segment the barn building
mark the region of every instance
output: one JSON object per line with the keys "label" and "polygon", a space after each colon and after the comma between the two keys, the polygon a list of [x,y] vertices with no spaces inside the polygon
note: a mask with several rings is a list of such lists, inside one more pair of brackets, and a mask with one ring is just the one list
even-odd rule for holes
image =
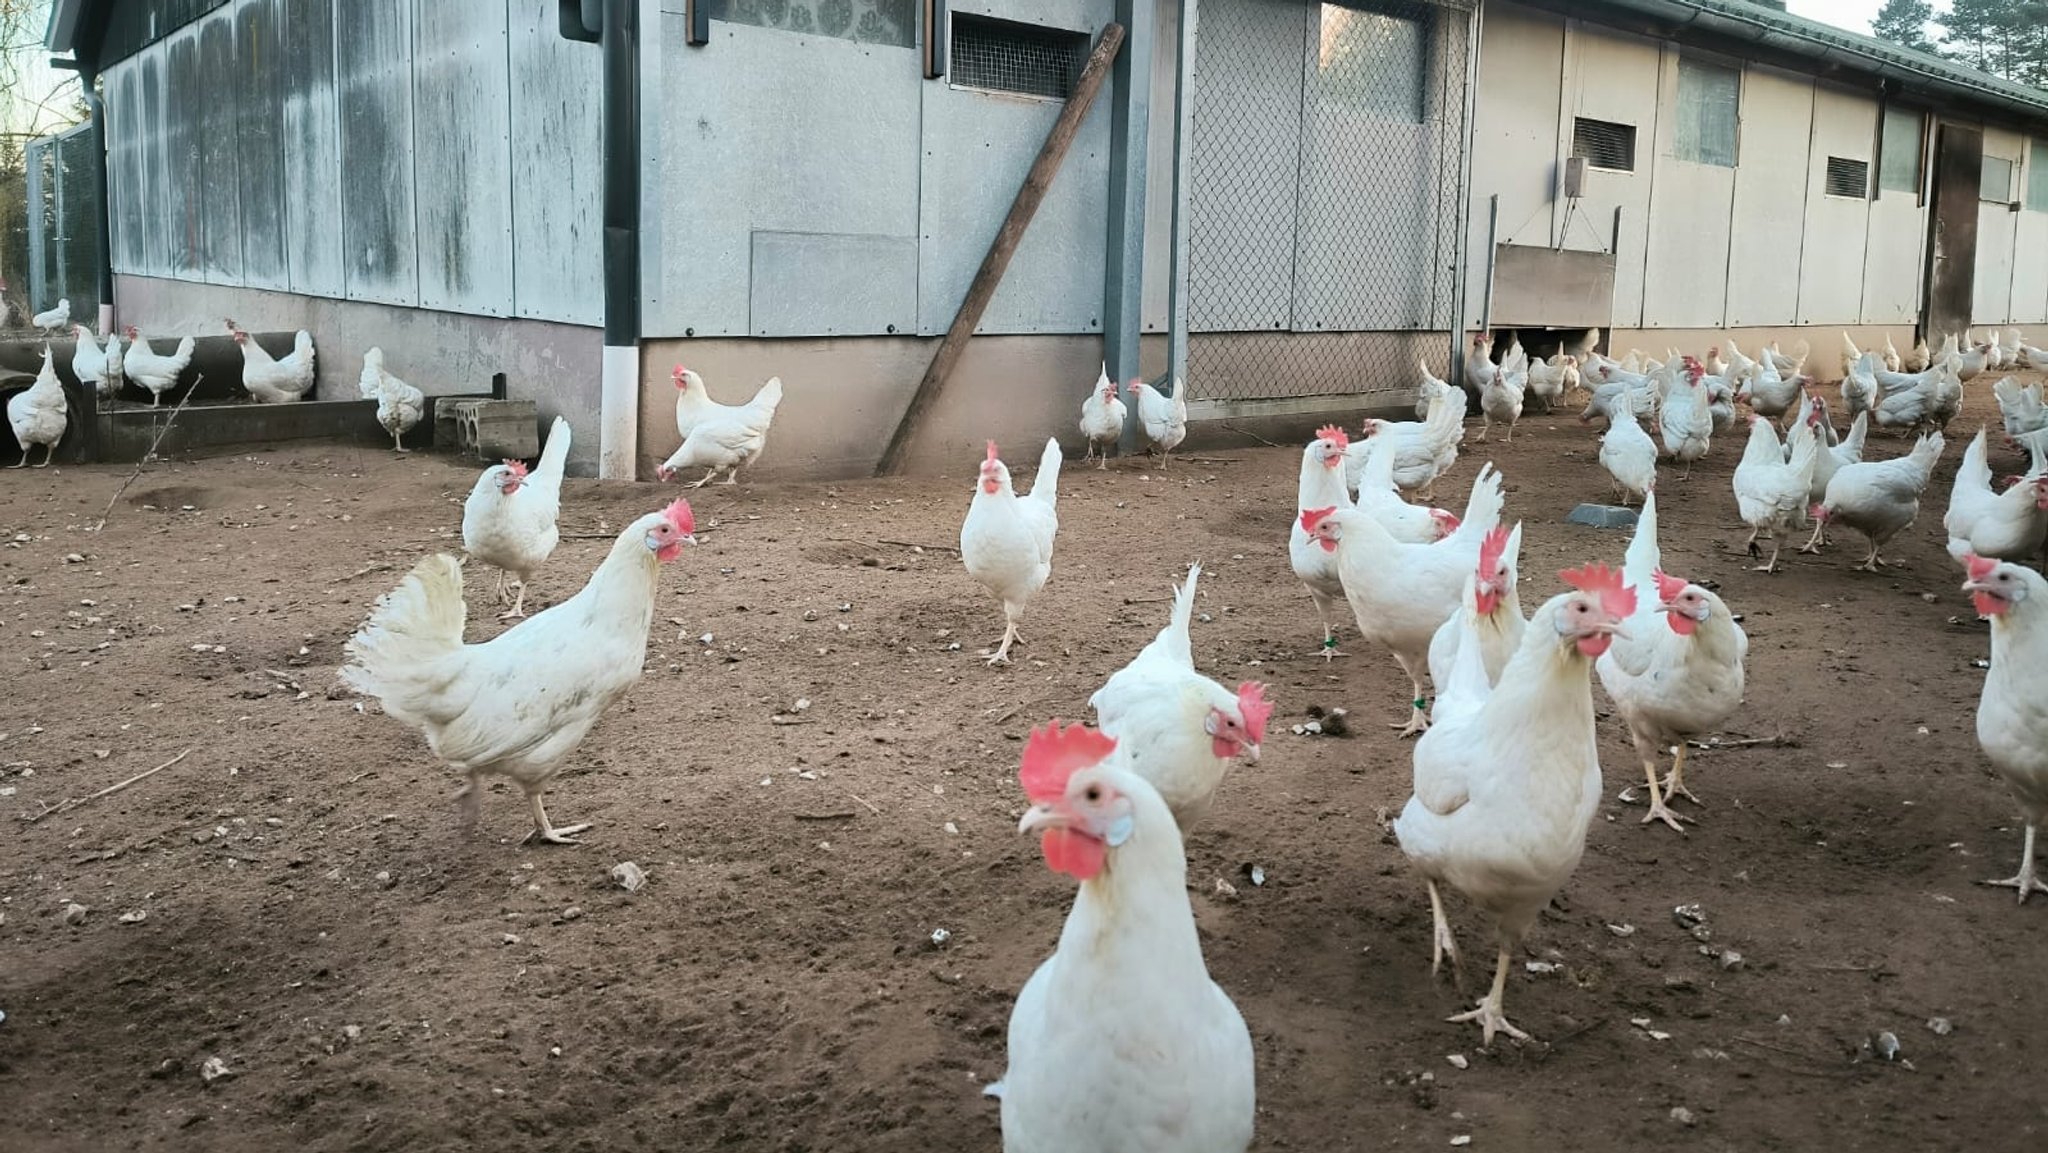
{"label": "barn building", "polygon": [[575,470],[643,476],[675,446],[670,369],[687,362],[728,400],[779,374],[787,393],[764,469],[794,476],[864,473],[880,460],[1036,159],[1112,21],[1126,37],[961,357],[903,449],[914,466],[958,466],[982,440],[1070,435],[1078,401],[1104,361],[1117,377],[1182,375],[1197,423],[1282,428],[1406,399],[1418,355],[1439,367],[1467,329],[1611,329],[1619,346],[1809,339],[1829,374],[1842,328],[1864,341],[1981,325],[2048,324],[2048,94],[1740,0],[1344,0],[55,0],[48,41],[100,82],[111,297],[119,319],[154,334],[307,327],[321,343],[321,396],[350,395],[360,352],[381,344],[394,371],[431,391],[472,392],[493,374],[576,426]]}

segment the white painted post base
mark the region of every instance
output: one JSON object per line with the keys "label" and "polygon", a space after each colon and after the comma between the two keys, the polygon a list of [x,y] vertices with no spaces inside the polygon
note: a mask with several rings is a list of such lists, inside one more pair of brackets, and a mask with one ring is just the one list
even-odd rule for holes
{"label": "white painted post base", "polygon": [[600,432],[599,479],[637,481],[637,446],[640,369],[639,348],[632,346],[624,347],[606,346],[603,350],[600,401]]}

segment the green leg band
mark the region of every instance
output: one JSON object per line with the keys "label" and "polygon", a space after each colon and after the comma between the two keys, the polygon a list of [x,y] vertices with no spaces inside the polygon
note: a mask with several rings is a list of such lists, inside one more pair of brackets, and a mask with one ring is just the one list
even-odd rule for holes
{"label": "green leg band", "polygon": [[1414,708],[1418,710],[1425,709],[1427,703],[1425,698],[1415,698],[1412,703]]}

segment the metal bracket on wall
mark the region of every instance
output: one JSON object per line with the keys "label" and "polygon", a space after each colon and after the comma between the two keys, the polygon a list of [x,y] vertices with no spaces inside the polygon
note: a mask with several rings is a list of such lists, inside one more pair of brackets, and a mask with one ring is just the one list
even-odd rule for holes
{"label": "metal bracket on wall", "polygon": [[944,76],[947,70],[946,47],[947,11],[946,0],[924,0],[924,19],[925,36],[923,50],[923,66],[925,79],[936,79]]}
{"label": "metal bracket on wall", "polygon": [[709,12],[704,0],[687,0],[684,7],[685,25],[685,42],[688,47],[705,47],[709,41]]}

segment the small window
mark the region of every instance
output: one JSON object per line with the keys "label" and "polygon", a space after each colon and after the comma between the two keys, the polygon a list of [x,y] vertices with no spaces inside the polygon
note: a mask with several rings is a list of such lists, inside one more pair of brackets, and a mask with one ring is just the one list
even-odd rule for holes
{"label": "small window", "polygon": [[1825,195],[1857,199],[1866,199],[1868,194],[1868,165],[1866,161],[1829,156],[1826,161],[1825,184]]}
{"label": "small window", "polygon": [[1090,37],[1084,33],[955,12],[951,17],[951,81],[957,86],[1059,100],[1069,98],[1091,51]]}
{"label": "small window", "polygon": [[1361,9],[1362,0],[1321,4],[1314,92],[1320,103],[1347,106],[1376,119],[1418,124],[1424,122],[1427,58],[1425,26],[1418,20],[1402,15]]}
{"label": "small window", "polygon": [[1741,77],[1739,70],[1684,58],[1679,61],[1675,157],[1682,161],[1724,167],[1736,166],[1739,98]]}
{"label": "small window", "polygon": [[2048,139],[2034,138],[2031,142],[2027,170],[2027,190],[2025,207],[2031,211],[2048,212]]}
{"label": "small window", "polygon": [[1586,160],[1591,167],[1626,172],[1634,171],[1636,127],[1631,125],[1585,118],[1575,118],[1572,155]]}
{"label": "small window", "polygon": [[1924,143],[1922,114],[1917,110],[1889,107],[1885,110],[1882,131],[1879,179],[1880,191],[1895,191],[1918,195],[1921,190],[1922,156]]}
{"label": "small window", "polygon": [[1983,157],[1980,179],[1980,200],[2008,205],[2012,200],[2012,179],[2014,163],[2009,159],[1987,155]]}

